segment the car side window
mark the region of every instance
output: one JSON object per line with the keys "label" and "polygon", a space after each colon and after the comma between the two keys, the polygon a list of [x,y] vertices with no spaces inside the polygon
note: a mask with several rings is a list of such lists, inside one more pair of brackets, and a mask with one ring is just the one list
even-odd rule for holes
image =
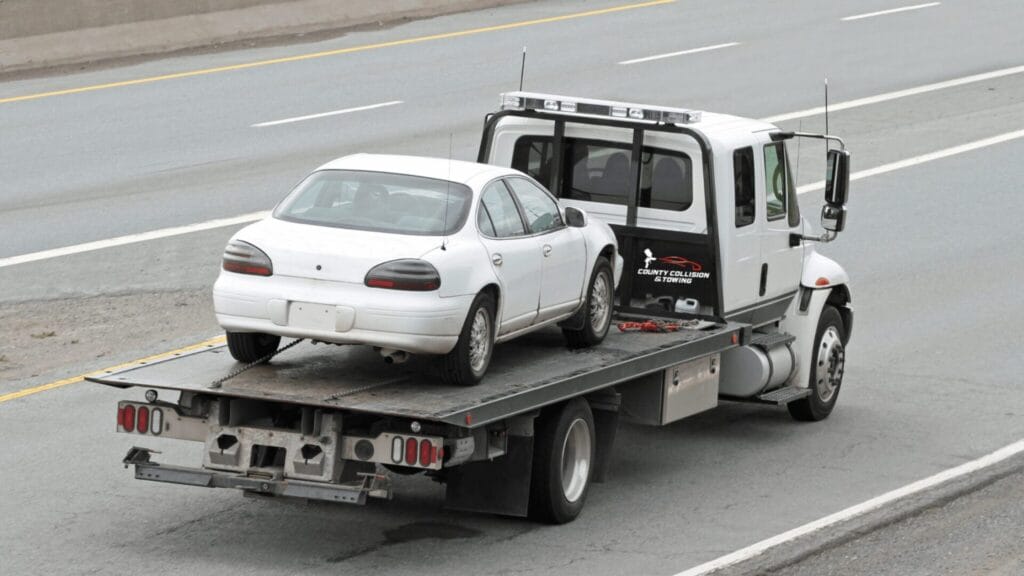
{"label": "car side window", "polygon": [[764,147],[764,156],[767,204],[767,220],[775,220],[785,217],[787,213],[787,202],[789,194],[790,181],[785,156],[784,142],[771,143]]}
{"label": "car side window", "polygon": [[478,221],[485,216],[490,226],[481,225],[480,228],[483,233],[494,237],[505,238],[525,235],[525,227],[516,205],[509,190],[498,180],[486,186],[482,194],[480,210],[481,216],[478,216]]}
{"label": "car side window", "polygon": [[506,181],[517,197],[527,221],[528,228],[532,233],[537,234],[549,231],[563,227],[561,213],[557,204],[549,194],[530,181],[522,178],[510,178]]}
{"label": "car side window", "polygon": [[755,221],[756,208],[755,197],[754,158],[753,147],[746,147],[733,151],[735,210],[735,227],[740,228],[751,224]]}

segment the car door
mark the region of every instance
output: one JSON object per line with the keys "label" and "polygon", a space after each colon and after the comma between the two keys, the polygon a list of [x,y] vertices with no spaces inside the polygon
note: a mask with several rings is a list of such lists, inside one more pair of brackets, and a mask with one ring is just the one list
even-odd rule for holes
{"label": "car door", "polygon": [[477,224],[480,234],[481,241],[487,250],[491,265],[500,284],[500,317],[498,331],[500,335],[530,326],[536,320],[541,288],[541,249],[536,238],[529,233],[511,193],[502,181],[497,180],[484,187],[477,215]]}
{"label": "car door", "polygon": [[763,145],[763,170],[765,186],[761,249],[761,274],[759,291],[760,301],[767,301],[795,292],[800,282],[803,260],[802,242],[793,247],[790,236],[802,232],[802,224],[784,142],[770,142]]}
{"label": "car door", "polygon": [[541,322],[573,312],[579,305],[584,289],[587,262],[586,245],[582,229],[565,226],[557,203],[549,193],[528,179],[514,177],[505,179],[518,202],[528,229],[538,241],[540,249],[539,254],[541,262],[540,297],[537,321]]}

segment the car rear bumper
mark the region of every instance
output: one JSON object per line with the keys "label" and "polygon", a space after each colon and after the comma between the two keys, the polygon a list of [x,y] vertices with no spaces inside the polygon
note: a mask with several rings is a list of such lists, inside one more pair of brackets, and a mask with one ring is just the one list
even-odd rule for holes
{"label": "car rear bumper", "polygon": [[222,274],[214,288],[214,306],[218,322],[225,330],[237,332],[257,332],[343,344],[362,344],[426,354],[445,354],[455,347],[474,295],[441,298],[436,292],[401,292],[343,283],[284,277],[250,277],[234,274]]}

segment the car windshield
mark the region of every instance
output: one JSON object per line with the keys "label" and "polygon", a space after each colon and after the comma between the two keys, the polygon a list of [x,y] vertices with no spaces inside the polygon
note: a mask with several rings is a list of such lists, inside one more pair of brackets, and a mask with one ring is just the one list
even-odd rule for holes
{"label": "car windshield", "polygon": [[472,194],[468,186],[449,181],[392,173],[340,170],[325,170],[314,172],[298,185],[276,208],[273,216],[284,220],[309,224],[389,233],[419,235],[449,235],[460,229],[466,218]]}

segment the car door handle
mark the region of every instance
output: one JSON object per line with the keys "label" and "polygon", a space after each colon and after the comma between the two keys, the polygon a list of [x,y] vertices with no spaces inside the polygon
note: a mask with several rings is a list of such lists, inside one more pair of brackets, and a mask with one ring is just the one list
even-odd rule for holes
{"label": "car door handle", "polygon": [[544,245],[543,248],[543,253],[545,257],[549,256],[552,250],[552,249],[551,245]]}
{"label": "car door handle", "polygon": [[501,266],[503,262],[503,257],[499,254],[493,254],[492,257],[492,261],[495,266]]}

